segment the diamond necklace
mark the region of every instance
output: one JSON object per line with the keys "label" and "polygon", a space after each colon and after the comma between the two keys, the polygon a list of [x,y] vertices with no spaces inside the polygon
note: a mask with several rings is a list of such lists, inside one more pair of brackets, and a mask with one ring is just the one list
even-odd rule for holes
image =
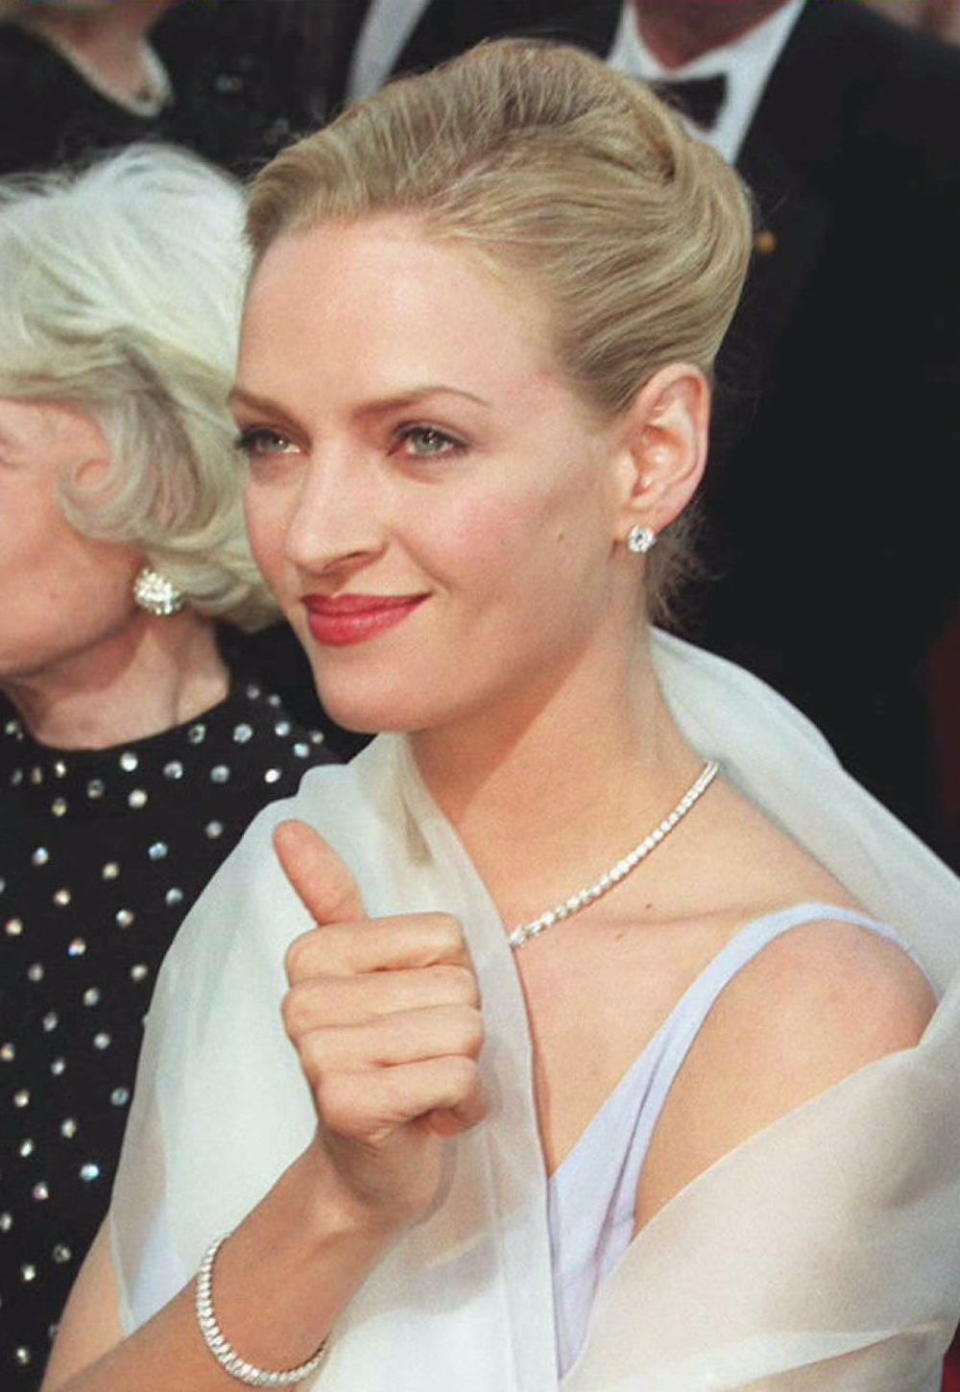
{"label": "diamond necklace", "polygon": [[706,791],[718,773],[720,767],[716,761],[709,761],[673,810],[645,839],[596,881],[533,920],[512,929],[506,937],[510,947],[516,950],[549,927],[575,914],[610,891],[635,869],[666,837],[674,829]]}

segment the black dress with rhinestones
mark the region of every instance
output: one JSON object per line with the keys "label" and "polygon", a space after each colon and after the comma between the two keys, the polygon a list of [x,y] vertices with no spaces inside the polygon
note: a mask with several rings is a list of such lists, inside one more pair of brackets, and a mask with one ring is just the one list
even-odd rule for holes
{"label": "black dress with rhinestones", "polygon": [[105,1214],[137,1064],[143,1019],[160,962],[185,914],[261,805],[294,792],[307,766],[332,761],[321,736],[294,723],[276,697],[251,680],[235,679],[229,698],[196,720],[151,738],[106,750],[62,752],[37,744],[14,718],[0,724],[0,1387],[5,1392],[33,1392],[38,1387],[55,1325],[81,1260]]}

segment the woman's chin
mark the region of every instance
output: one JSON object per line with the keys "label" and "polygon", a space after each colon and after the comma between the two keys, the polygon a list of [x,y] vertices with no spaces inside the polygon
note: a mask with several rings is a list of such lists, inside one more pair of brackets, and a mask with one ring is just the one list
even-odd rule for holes
{"label": "woman's chin", "polygon": [[383,697],[364,699],[330,690],[323,684],[318,682],[318,692],[321,703],[328,716],[343,729],[356,734],[409,733],[422,727],[425,713],[421,710],[406,710],[399,704]]}

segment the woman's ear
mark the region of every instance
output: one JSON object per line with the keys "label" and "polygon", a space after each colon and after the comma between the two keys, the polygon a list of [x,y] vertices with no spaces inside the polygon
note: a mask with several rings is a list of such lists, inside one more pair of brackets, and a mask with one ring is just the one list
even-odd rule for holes
{"label": "woman's ear", "polygon": [[622,541],[635,526],[649,527],[657,534],[674,521],[691,501],[700,483],[706,461],[710,412],[710,385],[702,372],[691,364],[675,363],[662,368],[644,385],[624,417],[622,438],[621,519]]}

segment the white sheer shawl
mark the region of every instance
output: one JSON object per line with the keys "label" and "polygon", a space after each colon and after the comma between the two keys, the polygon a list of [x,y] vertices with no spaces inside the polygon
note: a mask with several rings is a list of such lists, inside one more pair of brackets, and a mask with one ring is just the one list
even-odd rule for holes
{"label": "white sheer shawl", "polygon": [[[665,692],[685,733],[703,755],[721,758],[727,776],[820,858],[876,916],[896,926],[926,966],[944,997],[921,1045],[873,1064],[738,1148],[677,1196],[638,1236],[599,1294],[586,1349],[562,1383],[566,1392],[690,1392],[696,1389],[770,1388],[782,1392],[930,1392],[939,1387],[939,1363],[960,1307],[960,883],[926,849],[842,772],[820,736],[800,715],[741,669],[658,634],[654,654]],[[463,917],[480,977],[489,1040],[483,1062],[495,1102],[491,1120],[451,1146],[450,1185],[436,1211],[397,1246],[367,1282],[332,1339],[330,1356],[311,1386],[332,1392],[421,1392],[426,1386],[469,1392],[545,1392],[557,1388],[544,1174],[532,1099],[530,1044],[521,990],[496,910],[451,828],[430,800],[400,737],[380,737],[351,767],[310,771],[296,798],[266,808],[187,919],[158,983],[110,1219],[126,1329],[141,1323],[190,1278],[209,1239],[235,1225],[307,1143],[314,1124],[311,1102],[279,1020],[285,946],[310,924],[270,853],[268,836],[277,821],[295,814],[316,825],[353,867],[373,915],[440,908]]]}

